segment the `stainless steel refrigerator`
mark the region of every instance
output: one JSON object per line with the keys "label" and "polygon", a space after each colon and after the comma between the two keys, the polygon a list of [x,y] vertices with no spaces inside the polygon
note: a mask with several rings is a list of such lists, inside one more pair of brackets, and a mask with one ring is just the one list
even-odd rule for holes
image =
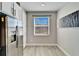
{"label": "stainless steel refrigerator", "polygon": [[22,20],[18,20],[14,18],[10,17],[6,17],[7,19],[7,45],[8,43],[7,48],[7,55],[16,56],[22,56],[23,54],[23,29]]}
{"label": "stainless steel refrigerator", "polygon": [[23,29],[22,20],[16,19],[12,17],[6,15],[2,13],[0,13],[0,56],[22,56],[23,54]]}

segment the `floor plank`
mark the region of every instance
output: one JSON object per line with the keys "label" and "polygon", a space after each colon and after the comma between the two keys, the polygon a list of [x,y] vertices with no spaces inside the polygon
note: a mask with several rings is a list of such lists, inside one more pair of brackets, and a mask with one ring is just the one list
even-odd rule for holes
{"label": "floor plank", "polygon": [[32,46],[30,47],[31,46],[25,48],[23,54],[24,52],[24,56],[65,56],[65,55],[58,47],[54,47],[50,46],[51,47],[47,46]]}

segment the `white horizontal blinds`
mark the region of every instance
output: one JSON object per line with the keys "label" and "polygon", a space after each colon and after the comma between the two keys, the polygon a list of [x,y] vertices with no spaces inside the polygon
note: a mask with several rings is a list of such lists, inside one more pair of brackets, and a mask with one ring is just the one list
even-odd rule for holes
{"label": "white horizontal blinds", "polygon": [[34,35],[48,35],[49,33],[49,16],[32,16],[33,20],[34,28]]}

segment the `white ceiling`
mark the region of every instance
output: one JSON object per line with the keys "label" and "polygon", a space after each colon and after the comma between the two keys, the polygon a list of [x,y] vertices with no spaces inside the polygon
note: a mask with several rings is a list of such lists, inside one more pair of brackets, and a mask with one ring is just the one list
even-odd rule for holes
{"label": "white ceiling", "polygon": [[42,2],[21,2],[20,5],[21,3],[21,7],[22,7],[27,11],[57,11],[65,5],[69,3],[66,2],[44,2],[45,3],[45,7],[44,5],[42,8],[41,3],[44,3]]}

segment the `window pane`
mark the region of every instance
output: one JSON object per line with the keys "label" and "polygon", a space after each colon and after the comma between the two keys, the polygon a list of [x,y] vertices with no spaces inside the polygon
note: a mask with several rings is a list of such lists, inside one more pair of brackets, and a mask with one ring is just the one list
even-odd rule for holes
{"label": "window pane", "polygon": [[48,34],[48,27],[35,27],[35,33],[40,34]]}
{"label": "window pane", "polygon": [[35,18],[35,24],[38,25],[48,25],[48,17],[38,17],[31,19],[33,20],[33,24],[34,24],[34,20]]}
{"label": "window pane", "polygon": [[48,23],[48,18],[35,18],[35,24],[40,25],[47,25]]}

